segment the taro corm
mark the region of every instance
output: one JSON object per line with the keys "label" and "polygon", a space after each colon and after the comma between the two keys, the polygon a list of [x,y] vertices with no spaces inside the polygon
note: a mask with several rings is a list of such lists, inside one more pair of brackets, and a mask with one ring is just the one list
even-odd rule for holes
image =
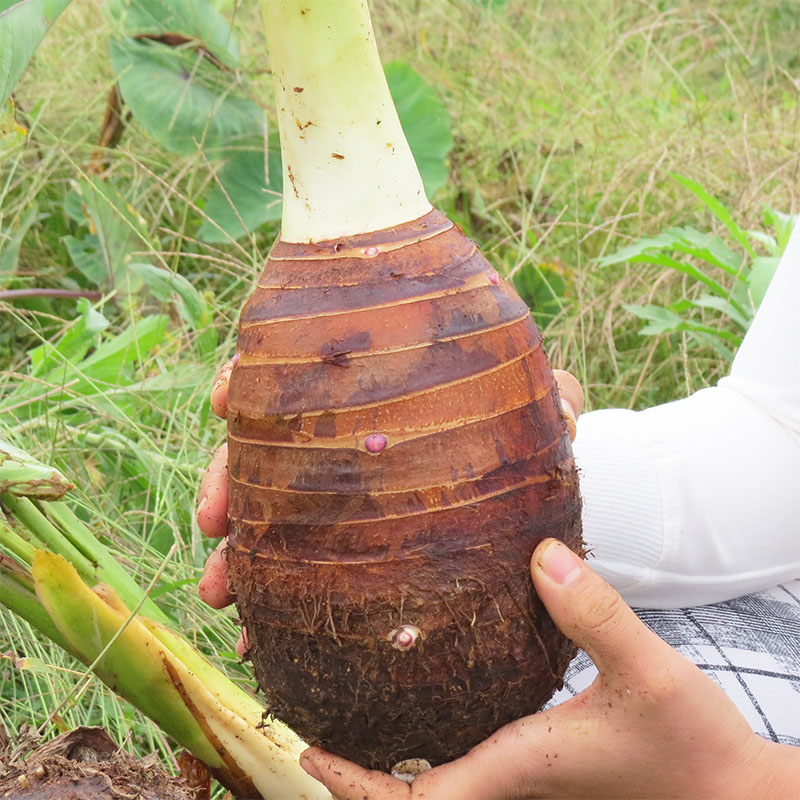
{"label": "taro corm", "polygon": [[527,565],[539,540],[554,535],[581,552],[577,475],[551,369],[528,308],[457,226],[431,207],[398,120],[379,62],[366,2],[358,0],[264,0],[263,7],[279,114],[285,190],[282,232],[240,320],[238,344],[228,400],[230,494],[228,562],[257,677],[272,711],[309,741],[368,766],[386,769],[402,759],[423,758],[435,764],[461,755],[504,723],[538,709],[559,684],[574,647],[557,630],[533,591]]}

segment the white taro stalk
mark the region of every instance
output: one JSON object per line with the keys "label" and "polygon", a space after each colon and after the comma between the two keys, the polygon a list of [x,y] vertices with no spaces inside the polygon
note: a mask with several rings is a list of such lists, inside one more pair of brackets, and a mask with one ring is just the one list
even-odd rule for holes
{"label": "white taro stalk", "polygon": [[419,218],[431,210],[420,175],[402,129],[379,59],[366,0],[261,0],[275,88],[284,172],[282,240],[289,242],[320,241],[383,229]]}

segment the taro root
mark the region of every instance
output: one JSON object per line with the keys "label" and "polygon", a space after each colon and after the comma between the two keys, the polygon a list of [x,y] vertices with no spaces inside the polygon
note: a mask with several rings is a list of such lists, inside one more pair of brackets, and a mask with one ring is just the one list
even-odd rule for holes
{"label": "taro root", "polygon": [[[367,766],[384,769],[403,759],[423,758],[435,764],[460,756],[506,722],[538,710],[558,686],[575,648],[556,629],[532,588],[529,559],[540,539],[554,535],[581,553],[579,486],[553,375],[528,308],[464,234],[424,199],[421,183],[386,90],[364,4],[356,0],[264,0],[265,16],[279,108],[285,183],[283,228],[253,295],[241,314],[236,362],[228,392],[230,572],[255,671],[272,711],[309,741]],[[382,156],[370,162],[370,137],[378,137]],[[341,73],[339,84],[330,74],[332,63]]]}

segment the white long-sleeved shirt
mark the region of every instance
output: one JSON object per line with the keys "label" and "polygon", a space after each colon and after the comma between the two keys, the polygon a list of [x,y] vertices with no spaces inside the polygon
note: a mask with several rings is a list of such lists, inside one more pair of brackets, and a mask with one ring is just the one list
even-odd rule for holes
{"label": "white long-sleeved shirt", "polygon": [[715,386],[678,401],[642,411],[604,410],[582,415],[573,449],[580,472],[584,509],[584,539],[594,558],[589,563],[618,589],[629,604],[645,608],[675,608],[722,601],[800,577],[800,227],[798,223],[761,306],[735,358],[730,375]]}

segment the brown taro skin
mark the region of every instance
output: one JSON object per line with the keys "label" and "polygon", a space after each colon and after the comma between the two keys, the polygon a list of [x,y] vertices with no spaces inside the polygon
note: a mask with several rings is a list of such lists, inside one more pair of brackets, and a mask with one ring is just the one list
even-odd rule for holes
{"label": "brown taro skin", "polygon": [[437,764],[460,756],[505,723],[538,710],[560,684],[575,647],[558,632],[535,593],[529,575],[530,556],[540,539],[554,535],[582,554],[577,474],[552,372],[528,308],[457,227],[434,210],[417,220],[375,233],[312,244],[276,243],[255,291],[240,316],[237,362],[231,378],[228,406],[230,494],[228,551],[231,579],[248,637],[254,670],[271,710],[309,741],[371,768],[387,769],[402,759],[420,757]]}

